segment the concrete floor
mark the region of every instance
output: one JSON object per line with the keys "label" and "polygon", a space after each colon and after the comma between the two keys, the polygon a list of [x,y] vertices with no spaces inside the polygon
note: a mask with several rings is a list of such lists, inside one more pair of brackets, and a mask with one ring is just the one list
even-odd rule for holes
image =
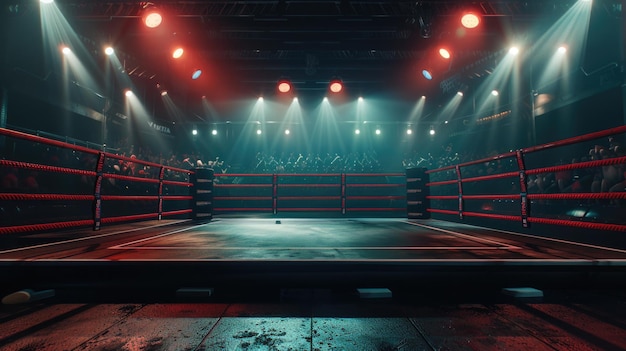
{"label": "concrete floor", "polygon": [[361,299],[354,295],[320,290],[282,291],[281,297],[252,301],[230,302],[186,302],[155,304],[126,303],[110,304],[47,303],[26,305],[5,305],[0,308],[0,349],[6,350],[243,350],[462,350],[626,350],[626,294],[614,291],[547,291],[543,299],[517,300],[502,297],[472,299],[459,291],[457,297],[452,299],[417,294],[378,300]]}

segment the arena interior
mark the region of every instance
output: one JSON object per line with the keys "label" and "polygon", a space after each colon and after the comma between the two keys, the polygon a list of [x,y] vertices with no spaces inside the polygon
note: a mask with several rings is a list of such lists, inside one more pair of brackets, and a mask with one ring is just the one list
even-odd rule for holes
{"label": "arena interior", "polygon": [[383,1],[379,0],[91,0],[6,0],[0,9],[0,350],[626,350],[626,232],[626,31],[622,0]]}

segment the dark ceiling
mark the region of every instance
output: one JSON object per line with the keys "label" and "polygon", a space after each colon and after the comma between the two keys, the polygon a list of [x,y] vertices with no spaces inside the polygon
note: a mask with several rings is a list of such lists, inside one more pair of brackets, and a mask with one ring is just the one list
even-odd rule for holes
{"label": "dark ceiling", "polygon": [[[504,49],[513,38],[531,30],[539,30],[538,22],[562,15],[575,1],[571,0],[543,1],[538,0],[464,1],[447,1],[305,0],[198,1],[194,0],[140,2],[136,1],[102,1],[58,0],[54,2],[97,62],[102,55],[102,46],[112,44],[121,62],[119,69],[129,76],[142,97],[148,101],[160,99],[159,91],[167,89],[176,106],[195,118],[204,118],[198,107],[203,96],[216,105],[260,96],[275,98],[277,81],[283,77],[294,82],[294,94],[317,101],[327,93],[328,83],[333,77],[344,80],[346,97],[380,96],[412,101],[423,95],[438,96],[452,91],[451,79],[458,83],[460,72],[469,78],[478,77],[484,73],[477,64],[491,58]],[[155,5],[166,14],[163,24],[157,29],[148,29],[139,21],[147,5]],[[466,9],[482,15],[482,25],[473,30],[462,30],[458,17]],[[453,58],[446,62],[437,57],[438,45],[447,45],[453,52]],[[171,50],[178,45],[185,47],[185,55],[179,60],[171,59]],[[427,66],[435,69],[435,79],[428,81],[422,77],[421,70]],[[203,69],[203,74],[197,81],[190,78],[194,69]],[[20,12],[27,12],[33,1],[21,3]],[[155,108],[156,118],[167,119],[163,110]],[[8,12],[17,13],[16,7],[9,5]],[[478,67],[473,72],[467,67]]]}

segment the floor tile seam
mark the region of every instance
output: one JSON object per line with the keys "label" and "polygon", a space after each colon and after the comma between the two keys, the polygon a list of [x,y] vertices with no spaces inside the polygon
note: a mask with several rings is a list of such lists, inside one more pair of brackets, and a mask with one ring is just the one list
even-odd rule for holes
{"label": "floor tile seam", "polygon": [[84,342],[72,349],[72,351],[77,350],[85,350],[85,346],[86,346],[92,341],[96,340],[102,336],[108,333],[110,329],[117,325],[122,325],[127,319],[135,314],[139,311],[149,305],[143,304],[138,308],[129,313],[127,313],[120,317],[109,325],[103,328],[102,330],[86,340]]}

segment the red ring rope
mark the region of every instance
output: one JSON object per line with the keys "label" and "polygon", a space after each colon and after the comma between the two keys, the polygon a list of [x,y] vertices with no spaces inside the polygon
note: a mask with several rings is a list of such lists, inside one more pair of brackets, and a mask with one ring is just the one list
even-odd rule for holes
{"label": "red ring rope", "polygon": [[16,168],[29,169],[38,171],[53,172],[70,174],[79,175],[83,175],[95,177],[97,175],[95,171],[81,170],[62,167],[53,166],[36,164],[17,161],[4,160],[0,160],[0,166],[11,168]]}
{"label": "red ring rope", "polygon": [[57,194],[31,194],[9,193],[0,193],[0,200],[17,201],[49,201],[53,200],[66,201],[92,201],[96,198],[94,195],[79,195]]}

